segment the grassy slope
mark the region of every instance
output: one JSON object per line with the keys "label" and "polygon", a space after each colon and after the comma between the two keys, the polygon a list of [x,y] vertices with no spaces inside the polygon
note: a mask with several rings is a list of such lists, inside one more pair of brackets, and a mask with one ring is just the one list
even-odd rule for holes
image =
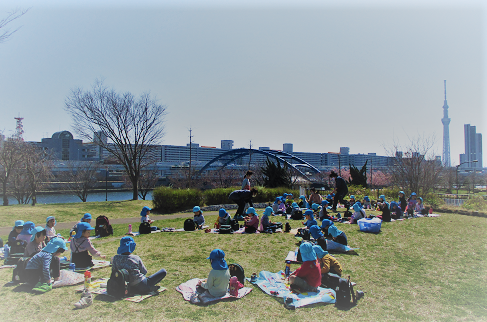
{"label": "grassy slope", "polygon": [[[169,289],[159,296],[153,297],[138,304],[125,301],[110,302],[100,295],[91,307],[74,312],[72,304],[79,300],[72,287],[56,289],[46,294],[37,296],[24,292],[16,292],[10,287],[0,287],[2,320],[30,319],[33,312],[53,309],[52,320],[131,320],[135,319],[152,320],[288,320],[292,321],[315,320],[319,317],[330,316],[336,321],[365,320],[417,320],[430,321],[483,320],[487,319],[486,229],[486,219],[449,214],[436,218],[421,218],[400,222],[383,224],[382,231],[379,235],[360,233],[357,226],[339,224],[339,228],[347,233],[351,246],[360,247],[359,256],[337,255],[345,270],[345,275],[351,275],[358,288],[367,292],[357,306],[348,311],[339,311],[332,305],[301,308],[294,311],[286,310],[280,301],[264,294],[257,287],[246,297],[237,301],[221,302],[204,308],[187,303],[174,288],[180,283],[195,277],[205,278],[211,268],[206,258],[211,250],[218,247],[226,251],[228,263],[238,262],[245,268],[246,275],[263,270],[276,271],[284,269],[284,259],[288,251],[295,248],[295,239],[289,234],[228,235],[206,234],[202,232],[164,233],[136,237],[137,248],[135,253],[142,258],[150,273],[164,266],[169,275],[159,284]],[[115,255],[119,239],[126,231],[126,225],[115,225],[115,236],[95,241],[95,246],[107,255]],[[182,227],[183,218],[156,222],[159,227]],[[11,278],[12,269],[1,269],[0,280],[6,282]],[[94,271],[94,277],[109,277],[110,268]],[[215,222],[216,216],[207,216],[207,223]],[[298,222],[291,222],[292,227],[298,227]],[[19,310],[28,306],[30,310]]]}

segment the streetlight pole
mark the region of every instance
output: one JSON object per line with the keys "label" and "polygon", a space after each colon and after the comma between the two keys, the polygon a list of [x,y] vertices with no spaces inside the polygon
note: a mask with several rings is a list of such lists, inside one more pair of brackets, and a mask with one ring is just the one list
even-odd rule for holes
{"label": "streetlight pole", "polygon": [[105,178],[106,180],[105,179],[106,183],[105,181],[106,185],[105,183],[106,192],[106,202],[107,200],[107,195],[108,189],[107,191],[108,183],[107,185],[108,175],[108,167],[107,165]]}
{"label": "streetlight pole", "polygon": [[458,199],[458,172],[459,166],[463,165],[461,164],[472,163],[477,163],[478,161],[479,160],[474,160],[472,161],[467,161],[463,162],[456,166],[456,187],[457,192],[456,194]]}

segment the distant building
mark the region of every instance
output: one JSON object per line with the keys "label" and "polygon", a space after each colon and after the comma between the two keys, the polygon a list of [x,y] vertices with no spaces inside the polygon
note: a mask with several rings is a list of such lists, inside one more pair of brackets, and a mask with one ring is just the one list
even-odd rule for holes
{"label": "distant building", "polygon": [[284,143],[283,146],[283,152],[288,153],[292,153],[293,151],[293,144],[291,143]]}
{"label": "distant building", "polygon": [[[476,133],[476,126],[472,126],[469,124],[464,124],[465,148],[465,153],[460,155],[460,164],[463,163],[459,168],[466,169],[483,169],[482,156],[482,136],[480,133]],[[477,160],[477,163],[472,161]]]}
{"label": "distant building", "polygon": [[221,140],[221,149],[224,150],[232,150],[233,148],[234,141],[232,140]]}

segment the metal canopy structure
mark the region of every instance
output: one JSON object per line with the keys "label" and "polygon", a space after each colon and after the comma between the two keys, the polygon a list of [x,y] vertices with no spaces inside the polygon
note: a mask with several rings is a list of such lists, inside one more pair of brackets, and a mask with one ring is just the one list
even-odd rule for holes
{"label": "metal canopy structure", "polygon": [[220,169],[224,168],[229,164],[235,161],[248,155],[255,154],[261,154],[284,164],[290,168],[294,169],[301,175],[308,180],[311,179],[301,169],[305,169],[314,174],[317,173],[321,173],[318,169],[305,161],[293,155],[281,151],[267,150],[260,150],[240,148],[241,149],[234,149],[224,153],[216,157],[210,161],[197,172],[198,176],[200,174],[212,166],[214,163],[219,162],[221,163]]}

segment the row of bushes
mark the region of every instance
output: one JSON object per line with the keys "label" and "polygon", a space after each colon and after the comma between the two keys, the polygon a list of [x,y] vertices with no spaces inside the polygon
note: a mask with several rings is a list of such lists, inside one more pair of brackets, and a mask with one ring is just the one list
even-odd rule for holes
{"label": "row of bushes", "polygon": [[[234,203],[227,198],[232,191],[240,189],[238,187],[228,188],[220,188],[203,191],[196,189],[175,189],[168,187],[159,187],[153,191],[152,195],[153,203],[153,207],[158,210],[167,213],[190,209],[196,205],[202,206],[207,205],[213,205]],[[277,196],[281,196],[285,193],[292,193],[296,200],[299,196],[299,191],[285,188],[271,188],[257,187],[259,194],[252,200],[255,202],[273,202]]]}

